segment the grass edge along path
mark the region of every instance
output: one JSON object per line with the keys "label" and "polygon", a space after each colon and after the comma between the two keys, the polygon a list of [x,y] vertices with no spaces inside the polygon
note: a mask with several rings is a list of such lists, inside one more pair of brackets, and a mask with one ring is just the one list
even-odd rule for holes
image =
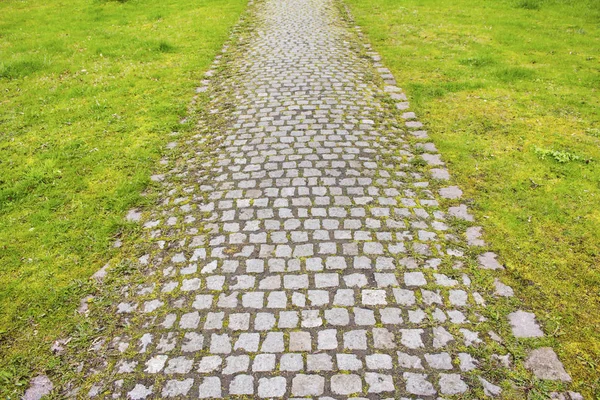
{"label": "grass edge along path", "polygon": [[574,381],[575,388],[587,396],[600,396],[600,271],[600,215],[596,205],[600,196],[600,133],[597,128],[600,120],[598,64],[600,4],[597,0],[576,3],[565,1],[503,1],[491,3],[481,0],[463,0],[441,3],[430,0],[406,0],[401,3],[391,0],[345,0],[360,25],[408,95],[412,108],[421,117],[459,185],[465,193],[484,228],[485,238],[500,256],[506,268],[503,279],[512,286],[524,306],[534,311],[543,324],[546,332],[559,345],[556,349]]}
{"label": "grass edge along path", "polygon": [[123,220],[127,209],[151,203],[143,194],[171,132],[185,133],[194,131],[195,117],[185,117],[196,87],[245,7],[245,1],[206,0],[182,2],[172,0],[153,4],[143,0],[115,1],[77,0],[68,4],[55,0],[40,5],[29,1],[10,1],[2,4],[3,19],[0,23],[0,87],[5,95],[0,108],[0,207],[1,242],[0,261],[0,306],[4,310],[0,319],[0,397],[17,399],[27,387],[30,377],[40,373],[60,373],[61,359],[49,351],[53,340],[73,331],[74,340],[83,342],[94,336],[90,325],[73,316],[81,298],[95,288],[87,278],[120,250],[111,248],[116,239],[131,240],[136,236],[135,228]]}

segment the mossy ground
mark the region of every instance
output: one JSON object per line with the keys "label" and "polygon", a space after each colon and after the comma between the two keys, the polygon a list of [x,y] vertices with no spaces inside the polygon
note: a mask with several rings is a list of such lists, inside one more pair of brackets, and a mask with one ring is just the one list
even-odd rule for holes
{"label": "mossy ground", "polygon": [[347,0],[356,19],[408,95],[412,107],[426,124],[433,139],[467,198],[473,199],[471,206],[485,230],[485,239],[500,256],[507,269],[503,279],[514,287],[524,307],[532,309],[543,323],[547,334],[554,339],[560,356],[574,379],[576,388],[588,396],[600,394],[600,277],[600,213],[597,205],[600,198],[600,152],[599,39],[600,3],[596,1],[504,1],[463,0],[444,2],[429,0],[408,0],[400,3],[393,0]]}

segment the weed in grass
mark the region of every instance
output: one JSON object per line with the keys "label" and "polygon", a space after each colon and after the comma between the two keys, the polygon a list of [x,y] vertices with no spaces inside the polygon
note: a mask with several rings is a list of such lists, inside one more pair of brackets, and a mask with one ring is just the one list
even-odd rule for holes
{"label": "weed in grass", "polygon": [[174,51],[175,50],[174,47],[165,41],[160,41],[157,47],[157,51],[161,52],[162,53],[170,53]]}
{"label": "weed in grass", "polygon": [[582,158],[578,156],[566,151],[554,150],[546,149],[535,147],[534,152],[541,160],[545,160],[548,156],[549,157],[560,163],[567,163],[573,161],[578,161]]}
{"label": "weed in grass", "polygon": [[496,60],[492,56],[488,55],[480,55],[482,56],[471,57],[458,60],[460,64],[477,68],[486,67],[491,66],[496,64]]}
{"label": "weed in grass", "polygon": [[591,136],[596,138],[600,138],[600,129],[596,128],[590,128],[586,130],[586,133]]}
{"label": "weed in grass", "polygon": [[32,74],[41,70],[44,68],[44,63],[36,60],[18,60],[20,61],[4,62],[0,63],[0,78],[14,79],[18,78],[22,78]]}
{"label": "weed in grass", "polygon": [[419,157],[415,157],[410,160],[410,164],[414,167],[423,167],[427,165],[427,163],[423,158]]}
{"label": "weed in grass", "polygon": [[539,10],[541,7],[541,3],[543,3],[539,0],[519,0],[515,5],[515,7],[528,10]]}
{"label": "weed in grass", "polygon": [[535,75],[534,71],[526,68],[518,67],[507,67],[499,69],[495,72],[495,76],[501,81],[507,83],[511,83],[520,80],[524,80],[531,79]]}

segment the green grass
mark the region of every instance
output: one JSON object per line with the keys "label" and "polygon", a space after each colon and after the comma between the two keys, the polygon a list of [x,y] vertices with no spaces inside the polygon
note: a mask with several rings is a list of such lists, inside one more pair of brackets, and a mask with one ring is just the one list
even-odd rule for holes
{"label": "green grass", "polygon": [[220,48],[245,6],[245,0],[174,0],[152,1],[49,0],[42,2],[30,0],[7,0],[0,4],[0,194],[0,398],[14,397],[33,373],[49,369],[56,360],[48,356],[51,340],[70,328],[72,315],[83,292],[83,282],[109,259],[113,241],[127,227],[122,220],[126,210],[145,201],[141,195],[171,131],[191,130],[194,123],[180,124],[202,75]]}
{"label": "green grass", "polygon": [[574,379],[576,388],[589,396],[600,396],[600,218],[600,0],[536,0],[454,0],[347,0],[357,20],[409,96],[413,108],[424,121],[456,180],[464,190],[486,231],[486,239],[499,254],[508,267],[504,279],[515,288],[525,307],[534,310],[545,326],[547,333],[557,339],[559,353]]}

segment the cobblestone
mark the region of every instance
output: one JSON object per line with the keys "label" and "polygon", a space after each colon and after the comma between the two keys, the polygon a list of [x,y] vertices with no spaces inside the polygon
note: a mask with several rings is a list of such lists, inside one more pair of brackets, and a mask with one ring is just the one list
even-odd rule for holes
{"label": "cobblestone", "polygon": [[[239,42],[223,53],[224,65],[217,61],[201,92],[209,96],[210,119],[201,121],[198,135],[173,143],[171,152],[180,152],[168,171],[154,176],[161,189],[160,203],[148,213],[133,210],[126,217],[142,225],[148,246],[135,261],[145,273],[141,283],[124,288],[115,308],[129,338],[105,374],[115,380],[101,391],[95,385],[88,396],[139,399],[163,397],[198,398],[341,398],[349,396],[388,399],[442,398],[476,390],[490,396],[502,396],[502,385],[495,377],[486,377],[480,357],[491,336],[480,329],[487,289],[474,288],[480,281],[469,277],[471,264],[490,270],[503,269],[495,254],[489,250],[459,187],[453,186],[443,160],[394,78],[353,28],[338,0],[260,0],[250,3],[250,25],[239,32]],[[542,379],[567,379],[568,375],[554,354],[540,348],[528,357],[527,365]],[[515,338],[543,336],[533,314],[512,309],[508,317]],[[501,302],[515,293],[497,279],[493,289]],[[506,353],[493,358],[497,366],[511,367]]]}

